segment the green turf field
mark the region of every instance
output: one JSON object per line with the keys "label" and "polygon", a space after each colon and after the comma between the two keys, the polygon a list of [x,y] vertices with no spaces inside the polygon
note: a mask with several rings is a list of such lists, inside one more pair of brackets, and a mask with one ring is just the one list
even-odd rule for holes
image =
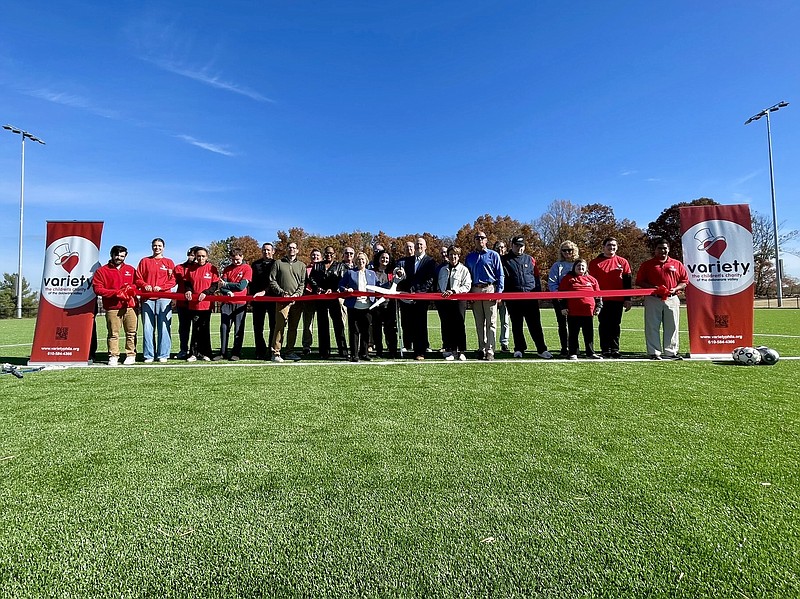
{"label": "green turf field", "polygon": [[[0,377],[0,596],[7,597],[515,597],[800,597],[800,403],[797,399],[800,360],[782,359],[775,367],[746,367],[703,361],[522,362],[509,359],[494,362],[330,364],[220,364],[79,368]],[[800,311],[758,310],[755,341],[774,347],[785,357],[800,355]],[[19,363],[30,352],[32,321],[0,321],[0,357]],[[625,316],[623,349],[643,353],[640,311]]]}

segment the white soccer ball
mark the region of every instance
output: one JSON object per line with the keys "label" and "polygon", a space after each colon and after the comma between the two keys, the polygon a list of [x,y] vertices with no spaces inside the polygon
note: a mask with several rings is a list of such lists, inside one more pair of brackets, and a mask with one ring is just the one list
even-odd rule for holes
{"label": "white soccer ball", "polygon": [[732,352],[732,359],[738,364],[748,366],[760,364],[762,358],[761,353],[756,348],[750,347],[737,347]]}
{"label": "white soccer ball", "polygon": [[761,355],[761,364],[766,365],[774,365],[778,361],[780,357],[777,351],[766,346],[760,346],[756,348]]}

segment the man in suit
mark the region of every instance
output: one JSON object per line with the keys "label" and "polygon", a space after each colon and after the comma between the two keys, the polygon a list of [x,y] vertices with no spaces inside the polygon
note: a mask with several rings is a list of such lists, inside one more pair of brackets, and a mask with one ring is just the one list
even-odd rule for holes
{"label": "man in suit", "polygon": [[[436,261],[426,253],[427,245],[425,239],[421,237],[416,240],[414,254],[401,259],[398,274],[403,279],[398,283],[397,290],[407,293],[427,293],[432,291],[436,270]],[[414,355],[416,360],[424,360],[428,344],[427,314],[429,303],[428,299],[405,304],[403,319],[409,318],[409,330]]]}

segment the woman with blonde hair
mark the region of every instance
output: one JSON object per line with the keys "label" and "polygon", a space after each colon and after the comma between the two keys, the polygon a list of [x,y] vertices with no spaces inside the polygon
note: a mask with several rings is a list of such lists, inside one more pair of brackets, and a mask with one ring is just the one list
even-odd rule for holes
{"label": "woman with blonde hair", "polygon": [[[553,292],[557,292],[562,279],[571,272],[575,261],[579,259],[579,253],[578,246],[570,240],[566,240],[560,244],[559,257],[557,261],[553,263],[549,271],[548,280],[548,291]],[[553,305],[556,316],[561,347],[560,352],[561,357],[569,357],[569,348],[567,322],[567,317],[562,313],[559,300],[553,300]]]}

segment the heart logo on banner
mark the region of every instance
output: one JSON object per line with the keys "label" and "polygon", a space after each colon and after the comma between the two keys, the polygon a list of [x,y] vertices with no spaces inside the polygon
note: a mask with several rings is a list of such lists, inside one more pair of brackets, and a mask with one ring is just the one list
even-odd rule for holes
{"label": "heart logo on banner", "polygon": [[61,265],[69,274],[76,267],[79,262],[79,257],[78,253],[72,253],[67,256],[62,256],[61,261]]}
{"label": "heart logo on banner", "polygon": [[727,247],[727,241],[723,238],[718,238],[709,244],[706,248],[706,252],[716,258],[719,259],[722,254],[723,254]]}

